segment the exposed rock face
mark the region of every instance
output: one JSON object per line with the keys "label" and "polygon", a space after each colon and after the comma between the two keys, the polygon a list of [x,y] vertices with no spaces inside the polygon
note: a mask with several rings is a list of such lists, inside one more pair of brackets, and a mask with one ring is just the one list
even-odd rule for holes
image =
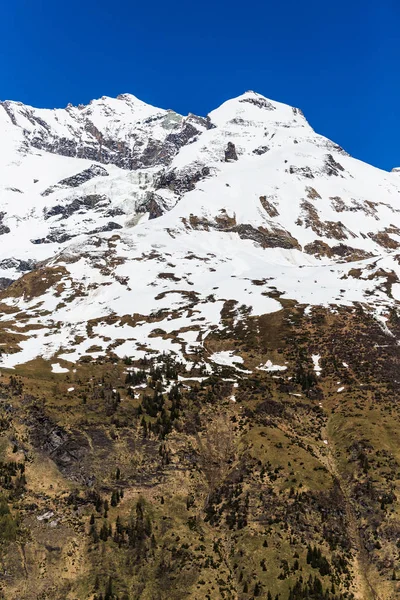
{"label": "exposed rock face", "polygon": [[307,197],[312,200],[320,200],[321,198],[320,194],[312,187],[306,187]]}
{"label": "exposed rock face", "polygon": [[44,218],[48,219],[55,216],[59,216],[62,218],[67,218],[82,209],[93,209],[100,206],[103,208],[110,204],[110,200],[105,196],[99,195],[89,195],[81,198],[77,198],[67,205],[56,205],[44,211]]}
{"label": "exposed rock face", "polygon": [[232,142],[228,142],[227,147],[225,151],[225,162],[230,162],[239,160],[238,159],[235,146]]}
{"label": "exposed rock face", "polygon": [[40,408],[31,408],[29,419],[32,443],[39,450],[52,459],[61,471],[70,478],[81,481],[86,479],[87,475],[81,471],[81,464],[85,456],[90,449],[89,444],[85,436],[79,432],[68,432],[63,428],[55,423],[48,417],[44,415]]}
{"label": "exposed rock face", "polygon": [[372,254],[361,249],[351,247],[342,243],[334,246],[330,246],[326,243],[320,240],[316,240],[313,242],[305,245],[303,249],[305,253],[321,257],[338,257],[343,259],[346,261],[353,261],[362,260],[372,256]]}
{"label": "exposed rock face", "polygon": [[0,268],[5,269],[14,269],[19,272],[22,273],[32,270],[36,267],[36,261],[32,260],[22,260],[11,257],[11,258],[4,259],[0,261]]}
{"label": "exposed rock face", "polygon": [[258,155],[262,155],[269,151],[269,147],[267,146],[261,146],[253,150],[253,154]]}
{"label": "exposed rock face", "polygon": [[213,220],[191,214],[189,220],[189,224],[192,229],[209,231],[214,230],[230,233],[237,233],[241,239],[251,240],[263,248],[301,249],[300,245],[296,239],[292,237],[290,233],[276,226],[271,225],[270,229],[263,227],[255,227],[250,224],[237,224],[235,216],[230,216],[222,209],[219,214],[214,216]]}
{"label": "exposed rock face", "polygon": [[2,235],[10,233],[10,228],[6,225],[3,222],[3,220],[6,215],[6,213],[4,212],[0,212],[0,235]]}
{"label": "exposed rock face", "polygon": [[104,232],[110,232],[116,230],[122,229],[122,227],[120,224],[113,222],[109,222],[105,225],[97,228],[90,231],[89,234],[92,235]]}
{"label": "exposed rock face", "polygon": [[42,238],[36,238],[31,239],[32,244],[38,245],[42,244],[59,243],[64,243],[76,237],[76,234],[68,233],[61,229],[62,230],[52,229],[46,237]]}
{"label": "exposed rock face", "polygon": [[70,187],[74,188],[79,186],[96,177],[100,176],[104,177],[109,175],[106,169],[98,165],[92,165],[91,167],[73,176],[60,181],[56,185],[49,188],[42,193],[43,196],[47,196],[52,193],[57,189],[61,187]]}
{"label": "exposed rock face", "polygon": [[61,186],[73,187],[77,187],[83,183],[95,177],[100,176],[107,176],[109,175],[106,169],[101,167],[97,165],[92,165],[90,168],[83,171],[72,177],[67,178],[61,181],[57,184]]}
{"label": "exposed rock face", "polygon": [[3,290],[10,286],[13,282],[15,280],[11,279],[2,277],[0,277],[0,290]]}
{"label": "exposed rock face", "polygon": [[325,161],[324,168],[325,173],[330,176],[339,176],[340,172],[344,172],[344,168],[339,162],[335,161],[335,160],[331,154],[328,154]]}
{"label": "exposed rock face", "polygon": [[242,103],[246,103],[244,102],[250,103],[258,107],[259,108],[265,109],[271,111],[275,110],[275,106],[269,101],[265,98],[261,97],[251,97],[240,100]]}
{"label": "exposed rock face", "polygon": [[384,232],[373,233],[369,233],[369,237],[375,241],[380,245],[385,248],[392,249],[396,249],[400,247],[400,243],[391,237],[390,236],[388,231],[382,231]]}
{"label": "exposed rock face", "polygon": [[301,248],[297,240],[291,236],[289,232],[276,228],[270,231],[262,227],[256,228],[247,224],[243,224],[229,230],[237,232],[241,239],[248,239],[252,240],[264,248],[272,248],[295,249],[301,249]]}
{"label": "exposed rock face", "polygon": [[136,209],[138,213],[149,213],[149,220],[159,217],[166,212],[167,209],[163,198],[154,192],[148,192],[144,201],[138,205],[137,205]]}
{"label": "exposed rock face", "polygon": [[260,202],[265,211],[266,211],[271,218],[279,216],[279,212],[272,202],[268,200],[266,196],[260,196]]}
{"label": "exposed rock face", "polygon": [[347,229],[347,227],[340,221],[323,221],[321,220],[317,209],[309,201],[303,200],[301,204],[302,211],[300,216],[296,222],[299,225],[303,225],[307,228],[311,228],[317,235],[340,240],[348,239],[350,237],[356,237],[354,233]]}
{"label": "exposed rock face", "polygon": [[200,132],[213,126],[209,119],[190,115],[185,119],[173,111],[167,111],[150,107],[129,94],[123,94],[114,99],[104,97],[85,106],[74,107],[70,105],[65,109],[57,109],[55,113],[57,127],[44,111],[13,102],[0,103],[13,125],[22,129],[27,144],[37,149],[68,157],[82,158],[106,164],[114,164],[124,169],[133,170],[160,165],[168,166],[179,149]]}
{"label": "exposed rock face", "polygon": [[309,167],[297,167],[293,165],[289,167],[289,173],[292,174],[298,175],[309,179],[314,179],[314,175],[312,171]]}
{"label": "exposed rock face", "polygon": [[191,169],[179,171],[175,169],[164,172],[156,179],[155,188],[157,190],[164,188],[171,190],[179,195],[192,190],[195,188],[196,183],[205,178],[210,174],[210,169],[205,166],[198,170],[191,170]]}
{"label": "exposed rock face", "polygon": [[[32,239],[31,242],[36,245],[39,244],[64,243],[81,234],[77,233],[68,232],[63,229],[54,229],[56,228],[50,230],[50,233],[46,237],[42,238]],[[109,222],[104,225],[91,230],[88,233],[88,235],[93,235],[106,232],[113,231],[118,229],[122,229],[122,225],[114,222]]]}

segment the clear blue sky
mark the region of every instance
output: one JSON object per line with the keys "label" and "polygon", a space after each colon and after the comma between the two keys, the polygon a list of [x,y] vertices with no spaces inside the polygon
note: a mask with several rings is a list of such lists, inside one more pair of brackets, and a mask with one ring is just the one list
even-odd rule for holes
{"label": "clear blue sky", "polygon": [[150,103],[184,113],[205,114],[230,97],[252,89],[268,97],[301,107],[314,129],[339,143],[355,156],[385,169],[400,165],[400,38],[400,4],[398,0],[251,0],[205,0],[196,3],[185,0],[3,0],[0,14],[0,99],[11,99],[42,107],[55,107],[88,102],[91,98],[129,92]]}

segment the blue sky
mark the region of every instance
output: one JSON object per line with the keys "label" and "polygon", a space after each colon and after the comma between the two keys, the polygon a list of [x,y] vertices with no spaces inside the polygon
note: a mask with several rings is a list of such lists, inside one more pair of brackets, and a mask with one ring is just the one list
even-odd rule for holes
{"label": "blue sky", "polygon": [[13,0],[2,3],[0,25],[0,99],[11,99],[42,107],[55,107],[88,102],[91,98],[129,92],[152,104],[186,113],[205,114],[227,99],[252,89],[270,98],[301,107],[314,129],[340,144],[354,156],[385,169],[400,165],[400,85],[399,76],[400,54],[400,8],[398,0],[336,0],[330,3],[317,0],[253,0],[249,2],[233,0],[204,0],[200,3],[187,1],[83,0],[54,1],[46,0]]}

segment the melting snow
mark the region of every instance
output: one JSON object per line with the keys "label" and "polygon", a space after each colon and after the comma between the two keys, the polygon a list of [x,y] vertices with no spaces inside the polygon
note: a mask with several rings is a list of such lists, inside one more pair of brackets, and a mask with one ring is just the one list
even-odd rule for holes
{"label": "melting snow", "polygon": [[274,365],[271,360],[267,360],[267,361],[263,366],[262,364],[256,368],[259,370],[262,370],[270,372],[283,371],[287,370],[287,366]]}
{"label": "melting snow", "polygon": [[243,359],[239,356],[236,356],[233,351],[221,351],[212,354],[209,358],[210,361],[224,366],[237,367],[236,363],[244,363]]}
{"label": "melting snow", "polygon": [[60,365],[60,363],[54,363],[51,365],[51,369],[53,373],[65,373],[69,372],[69,369],[65,368]]}

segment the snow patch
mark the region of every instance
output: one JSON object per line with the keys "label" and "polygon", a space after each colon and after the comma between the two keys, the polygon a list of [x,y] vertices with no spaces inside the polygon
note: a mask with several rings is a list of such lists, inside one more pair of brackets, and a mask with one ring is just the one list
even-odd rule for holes
{"label": "snow patch", "polygon": [[244,362],[242,357],[235,355],[233,351],[221,351],[212,354],[209,358],[210,361],[223,366],[236,367],[237,369],[237,363],[242,363]]}
{"label": "snow patch", "polygon": [[270,372],[284,371],[287,370],[287,366],[276,365],[272,363],[272,361],[268,359],[266,363],[264,364],[260,364],[257,368],[257,370],[261,370],[265,371]]}
{"label": "snow patch", "polygon": [[318,377],[319,376],[320,376],[322,370],[320,366],[320,362],[321,356],[318,354],[314,354],[313,353],[312,358],[314,365],[314,370]]}
{"label": "snow patch", "polygon": [[65,373],[69,372],[69,369],[61,366],[60,363],[54,363],[51,365],[51,369],[53,373]]}

